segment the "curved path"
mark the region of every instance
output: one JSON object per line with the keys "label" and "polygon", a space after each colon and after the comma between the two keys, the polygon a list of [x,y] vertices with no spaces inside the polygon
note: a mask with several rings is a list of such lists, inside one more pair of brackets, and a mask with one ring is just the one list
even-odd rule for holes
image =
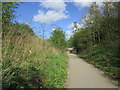
{"label": "curved path", "polygon": [[66,88],[116,88],[118,87],[113,84],[112,85],[112,81],[106,77],[105,77],[104,73],[93,66],[89,64],[83,60],[79,58],[74,54],[70,54],[68,53],[69,60],[68,75],[67,85]]}

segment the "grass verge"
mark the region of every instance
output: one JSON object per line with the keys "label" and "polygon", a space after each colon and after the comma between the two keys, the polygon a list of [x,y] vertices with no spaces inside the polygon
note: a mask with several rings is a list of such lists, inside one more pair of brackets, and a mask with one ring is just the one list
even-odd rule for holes
{"label": "grass verge", "polygon": [[41,66],[41,71],[44,71],[42,73],[47,77],[43,77],[43,87],[52,88],[64,88],[64,84],[67,77],[67,71],[66,66],[67,68],[66,64],[67,66],[67,61],[66,54],[65,53],[55,54],[51,53],[53,54],[50,54],[45,57],[46,59],[46,63],[43,63],[46,65]]}

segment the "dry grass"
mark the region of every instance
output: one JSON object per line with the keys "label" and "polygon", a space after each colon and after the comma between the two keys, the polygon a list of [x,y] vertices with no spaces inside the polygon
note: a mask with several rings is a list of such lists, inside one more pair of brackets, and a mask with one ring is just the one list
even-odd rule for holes
{"label": "dry grass", "polygon": [[[33,36],[25,30],[23,31],[19,30],[19,28],[17,28],[17,31],[15,26],[11,26],[8,32],[5,32],[4,39],[3,37],[2,44],[2,52],[3,60],[2,64],[3,70],[2,68],[3,84],[3,88],[7,88],[12,87],[17,88],[34,87],[43,87],[43,83],[42,79],[46,77],[46,76],[43,69],[42,71],[40,68],[41,66],[44,67],[47,62],[48,59],[49,61],[49,57],[47,56],[58,55],[59,55],[60,51],[54,48],[51,44],[47,42],[42,40],[39,38],[35,36]],[[51,61],[51,63],[54,63],[54,61]],[[54,69],[56,68],[51,67]]]}

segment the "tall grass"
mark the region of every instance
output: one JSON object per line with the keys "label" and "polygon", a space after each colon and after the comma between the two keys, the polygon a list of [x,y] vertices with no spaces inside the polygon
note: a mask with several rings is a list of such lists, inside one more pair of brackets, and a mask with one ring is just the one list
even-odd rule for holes
{"label": "tall grass", "polygon": [[[11,26],[10,28],[9,26],[9,31],[5,32],[4,37],[2,41],[2,60],[3,58],[2,67],[2,76],[3,82],[2,80],[3,89],[6,88],[36,88],[57,87],[59,88],[64,86],[63,83],[65,80],[67,74],[66,73],[66,66],[67,62],[66,55],[53,47],[52,46],[51,44],[45,41],[44,41],[37,37],[32,35],[26,30],[18,30],[20,29],[15,27],[17,26]],[[56,80],[52,79],[55,75],[57,77]]]}

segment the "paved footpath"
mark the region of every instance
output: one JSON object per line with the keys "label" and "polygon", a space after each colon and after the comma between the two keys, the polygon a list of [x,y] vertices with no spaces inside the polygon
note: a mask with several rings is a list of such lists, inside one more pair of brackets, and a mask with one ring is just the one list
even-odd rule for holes
{"label": "paved footpath", "polygon": [[104,73],[93,66],[89,64],[83,60],[79,58],[74,54],[72,54],[68,53],[69,60],[68,73],[68,77],[67,84],[66,88],[119,88],[113,84],[111,80],[106,77],[105,77]]}

